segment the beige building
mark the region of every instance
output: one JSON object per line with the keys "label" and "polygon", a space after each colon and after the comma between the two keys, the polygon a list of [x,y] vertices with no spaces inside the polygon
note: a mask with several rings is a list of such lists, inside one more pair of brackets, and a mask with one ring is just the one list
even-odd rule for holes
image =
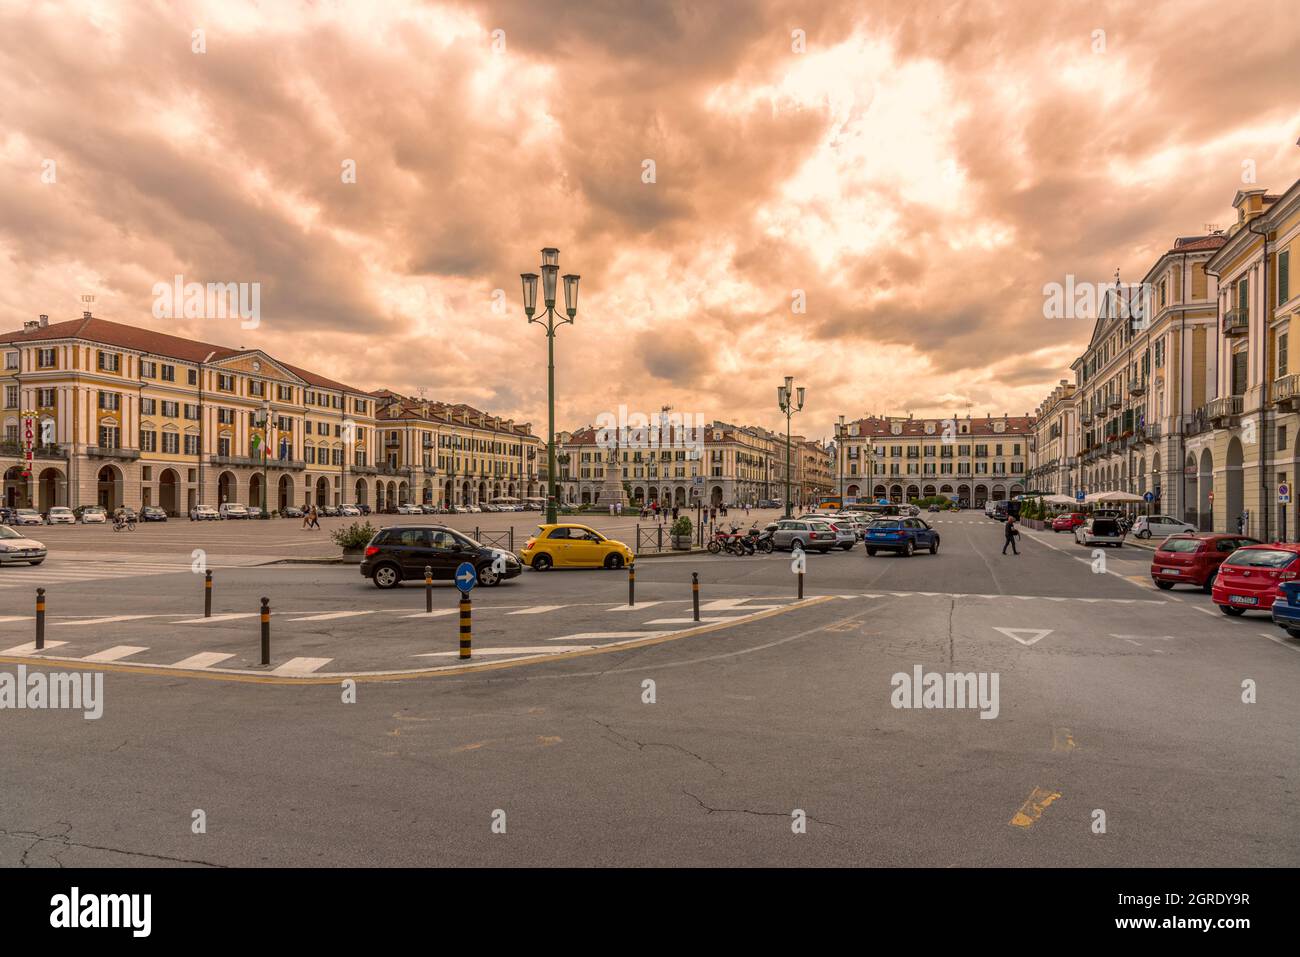
{"label": "beige building", "polygon": [[843,441],[845,452],[845,498],[901,502],[938,495],[952,496],[979,508],[988,500],[1006,499],[1026,491],[1029,450],[1035,419],[1029,415],[973,418],[969,415],[944,419],[885,416],[871,416],[846,423]]}
{"label": "beige building", "polygon": [[[175,516],[196,505],[234,502],[274,508],[306,502],[330,504],[373,501],[374,487],[365,471],[373,456],[374,400],[366,392],[284,362],[260,350],[235,349],[155,332],[97,318],[87,312],[79,319],[52,323],[44,316],[0,337],[3,444],[0,449],[5,504],[31,504],[45,511],[50,505],[160,506]],[[34,423],[30,466],[27,470],[27,422]]]}
{"label": "beige building", "polygon": [[1078,437],[1077,432],[1076,385],[1063,378],[1034,414],[1034,426],[1029,445],[1029,467],[1027,479],[1030,490],[1053,494],[1075,495],[1075,461]]}

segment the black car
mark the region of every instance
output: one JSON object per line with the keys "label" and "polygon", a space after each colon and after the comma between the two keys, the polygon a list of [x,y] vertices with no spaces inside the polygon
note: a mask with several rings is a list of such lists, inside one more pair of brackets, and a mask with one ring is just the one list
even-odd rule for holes
{"label": "black car", "polygon": [[[441,525],[403,525],[380,529],[367,546],[359,571],[379,588],[394,588],[404,580],[423,580],[425,566],[431,567],[433,578],[440,580],[452,580],[459,565],[466,562],[475,566],[479,585],[496,586],[501,580],[520,576],[522,567],[516,556],[500,549],[483,546],[461,532]],[[503,556],[505,563],[504,571],[493,567],[498,556]]]}
{"label": "black car", "polygon": [[359,504],[355,505],[362,515],[370,515],[372,510],[368,504]]}
{"label": "black car", "polygon": [[168,518],[166,511],[157,506],[144,506],[141,510],[140,517],[143,522],[166,522]]}

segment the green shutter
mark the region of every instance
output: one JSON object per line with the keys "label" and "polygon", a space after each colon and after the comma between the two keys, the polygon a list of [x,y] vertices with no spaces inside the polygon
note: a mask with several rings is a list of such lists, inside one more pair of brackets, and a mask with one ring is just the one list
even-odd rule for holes
{"label": "green shutter", "polygon": [[1289,300],[1289,250],[1279,253],[1277,262],[1278,274],[1278,303],[1279,305]]}

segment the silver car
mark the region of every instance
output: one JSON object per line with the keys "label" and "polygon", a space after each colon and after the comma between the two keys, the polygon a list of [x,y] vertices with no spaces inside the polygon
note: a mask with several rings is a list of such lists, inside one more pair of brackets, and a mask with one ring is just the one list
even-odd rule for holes
{"label": "silver car", "polygon": [[773,544],[776,549],[793,550],[796,546],[802,550],[814,550],[826,553],[837,545],[837,533],[825,519],[790,519],[777,522],[773,535]]}
{"label": "silver car", "polygon": [[46,546],[41,542],[27,538],[10,526],[0,524],[0,564],[22,562],[35,566],[41,564],[47,556]]}
{"label": "silver car", "polygon": [[824,522],[836,533],[835,545],[844,550],[850,550],[860,538],[861,534],[858,528],[851,518],[839,515],[808,515],[800,516],[798,520]]}

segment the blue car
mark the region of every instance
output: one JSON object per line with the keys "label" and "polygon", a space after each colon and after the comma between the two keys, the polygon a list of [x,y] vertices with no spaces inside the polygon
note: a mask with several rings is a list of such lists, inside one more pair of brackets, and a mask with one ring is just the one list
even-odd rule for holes
{"label": "blue car", "polygon": [[940,546],[940,534],[920,518],[901,518],[878,519],[869,525],[863,538],[867,554],[872,557],[879,551],[894,551],[908,558],[917,550],[927,547],[931,554],[937,554]]}
{"label": "blue car", "polygon": [[1277,595],[1271,607],[1272,621],[1278,626],[1284,628],[1291,637],[1300,638],[1300,582],[1288,582],[1279,583]]}

